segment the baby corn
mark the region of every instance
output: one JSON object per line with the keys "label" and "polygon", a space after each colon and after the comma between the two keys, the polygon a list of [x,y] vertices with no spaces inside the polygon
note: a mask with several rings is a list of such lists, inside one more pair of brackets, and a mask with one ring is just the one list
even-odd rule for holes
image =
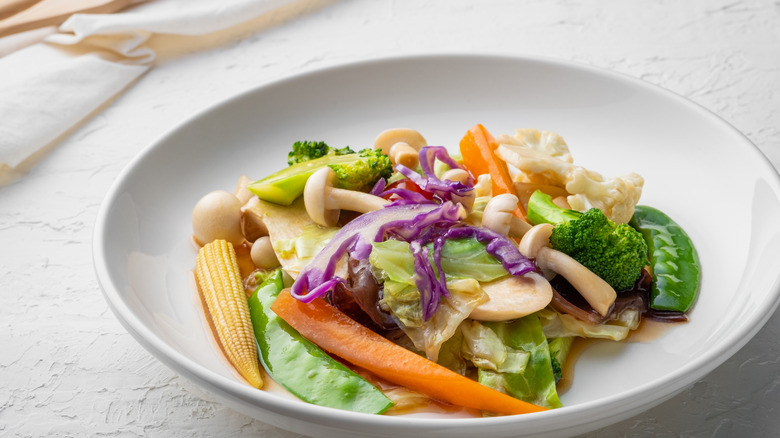
{"label": "baby corn", "polygon": [[260,372],[256,344],[247,301],[233,245],[224,240],[215,240],[200,249],[196,262],[196,277],[219,341],[229,361],[236,369],[252,386],[260,388],[263,384]]}

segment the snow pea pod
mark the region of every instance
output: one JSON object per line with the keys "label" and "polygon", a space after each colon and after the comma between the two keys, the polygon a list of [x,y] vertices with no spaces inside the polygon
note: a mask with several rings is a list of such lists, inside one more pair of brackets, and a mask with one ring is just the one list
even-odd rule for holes
{"label": "snow pea pod", "polygon": [[699,289],[700,271],[700,264],[697,252],[688,234],[666,214],[654,208],[646,206],[637,206],[630,224],[642,234],[647,243],[653,279],[650,307],[657,310],[664,310],[684,312],[688,311],[693,303]]}
{"label": "snow pea pod", "polygon": [[270,376],[278,383],[302,400],[314,404],[358,412],[379,414],[390,408],[393,404],[379,389],[330,356],[291,327],[271,310],[271,306],[284,287],[282,273],[278,269],[258,287],[249,299],[249,306],[253,327],[258,344],[262,364]]}

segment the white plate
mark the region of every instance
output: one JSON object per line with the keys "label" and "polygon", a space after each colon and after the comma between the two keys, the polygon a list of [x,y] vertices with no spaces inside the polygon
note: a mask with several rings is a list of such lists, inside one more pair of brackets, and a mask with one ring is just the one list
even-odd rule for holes
{"label": "white plate", "polygon": [[[109,305],[128,331],[156,357],[241,412],[286,429],[317,436],[438,436],[457,437],[583,433],[632,416],[669,398],[725,361],[755,334],[776,308],[780,287],[780,185],[776,171],[746,138],[713,114],[676,95],[632,78],[588,67],[541,59],[465,56],[428,56],[364,62],[308,73],[255,89],[210,108],[171,131],[132,160],[109,192],[97,219],[94,244],[96,271]],[[192,276],[195,252],[190,240],[190,211],[198,199],[213,188],[231,190],[242,173],[257,179],[285,165],[287,149],[296,140],[324,140],[334,145],[369,146],[380,131],[393,127],[412,127],[422,132],[429,142],[455,148],[466,130],[480,122],[495,134],[512,133],[515,128],[529,127],[557,132],[567,140],[577,163],[609,176],[635,170],[647,180],[641,202],[664,210],[689,232],[701,255],[702,273],[701,293],[688,324],[674,327],[652,343],[601,343],[587,350],[577,362],[573,386],[562,398],[562,409],[524,416],[466,419],[372,416],[318,407],[250,388],[240,382],[218,354],[203,323]]]}

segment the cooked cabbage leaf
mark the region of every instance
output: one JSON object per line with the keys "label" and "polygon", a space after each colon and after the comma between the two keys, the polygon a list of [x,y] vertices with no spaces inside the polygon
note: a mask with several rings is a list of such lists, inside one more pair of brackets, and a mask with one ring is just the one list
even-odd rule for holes
{"label": "cooked cabbage leaf", "polygon": [[488,299],[478,282],[472,279],[458,279],[446,282],[451,295],[443,299],[433,316],[426,321],[423,320],[418,290],[413,286],[388,279],[384,283],[384,292],[380,305],[388,307],[401,323],[401,328],[413,342],[416,348],[425,353],[426,357],[432,361],[437,362],[441,346],[455,334],[461,322],[468,317],[474,308]]}
{"label": "cooked cabbage leaf", "polygon": [[529,356],[529,360],[526,366],[519,372],[506,372],[498,371],[485,367],[480,367],[478,374],[479,382],[483,384],[522,400],[541,406],[552,408],[560,407],[561,403],[558,397],[548,344],[539,318],[536,313],[510,322],[487,322],[481,323],[487,328],[493,331],[508,349],[527,352]]}
{"label": "cooked cabbage leaf", "polygon": [[640,313],[634,309],[626,309],[618,315],[617,319],[609,321],[603,324],[593,324],[582,321],[568,314],[561,314],[549,309],[543,309],[537,313],[540,319],[545,335],[549,338],[554,338],[568,336],[576,336],[588,338],[596,338],[609,339],[617,341],[623,340],[629,335],[630,331],[638,328],[641,318]]}
{"label": "cooked cabbage leaf", "polygon": [[[453,278],[472,279],[482,282],[488,282],[509,275],[501,262],[486,252],[485,245],[472,237],[467,238],[447,240],[442,247],[441,265],[448,280]],[[415,285],[414,259],[408,243],[397,240],[388,240],[381,242],[372,242],[373,249],[370,256],[370,264],[384,273],[379,273],[378,277],[386,277],[393,281]],[[429,260],[434,267],[432,244],[429,244]]]}

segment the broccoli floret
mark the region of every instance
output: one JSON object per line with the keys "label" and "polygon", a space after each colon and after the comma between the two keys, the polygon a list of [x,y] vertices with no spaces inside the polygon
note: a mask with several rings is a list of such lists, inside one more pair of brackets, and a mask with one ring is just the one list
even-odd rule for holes
{"label": "broccoli floret", "polygon": [[549,240],[552,248],[564,252],[585,266],[608,283],[617,291],[630,289],[641,274],[641,270],[647,263],[647,246],[642,235],[628,224],[616,224],[609,219],[598,209],[592,208],[578,218],[565,223],[555,225]]}
{"label": "broccoli floret", "polygon": [[365,149],[357,153],[336,154],[332,148],[332,152],[323,156],[294,164],[249,185],[248,189],[262,200],[283,205],[289,205],[302,194],[307,180],[315,172],[325,166],[329,166],[333,169],[337,176],[336,186],[341,188],[365,191],[370,190],[380,177],[389,177],[393,172],[392,164],[388,156],[381,153],[381,150]]}
{"label": "broccoli floret", "polygon": [[382,178],[388,179],[393,173],[393,167],[390,158],[379,149],[363,149],[358,154],[360,158],[350,163],[332,164],[330,166],[336,174],[337,179],[336,186],[343,189],[365,191],[370,190],[377,181]]}
{"label": "broccoli floret", "polygon": [[356,153],[348,146],[341,148],[333,148],[321,141],[298,141],[293,144],[292,149],[288,154],[288,164],[291,165],[323,157],[327,155],[336,155],[336,156]]}

